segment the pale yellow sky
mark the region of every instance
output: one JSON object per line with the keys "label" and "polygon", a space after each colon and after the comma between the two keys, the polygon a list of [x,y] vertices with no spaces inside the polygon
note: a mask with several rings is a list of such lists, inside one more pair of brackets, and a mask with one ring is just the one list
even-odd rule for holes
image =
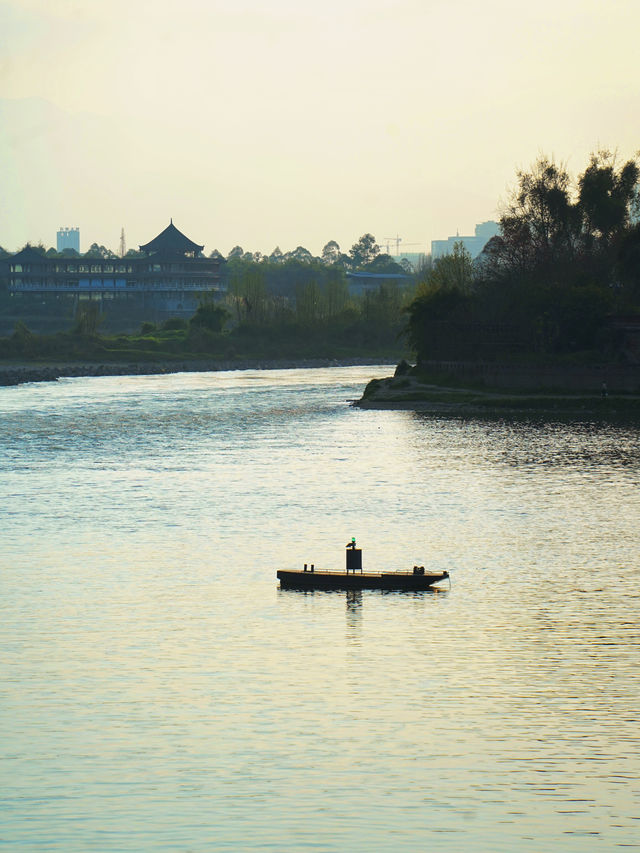
{"label": "pale yellow sky", "polygon": [[428,250],[431,239],[472,232],[475,223],[496,217],[518,168],[527,166],[543,151],[580,172],[592,150],[606,146],[629,158],[640,146],[639,0],[538,0],[533,6],[498,0],[443,2],[439,0],[268,0],[0,0],[0,245],[15,250],[29,240],[54,245],[58,226],[80,226],[83,250],[96,240],[116,250],[122,226],[130,248],[149,240],[172,219],[193,239],[226,254],[233,245],[269,253],[277,244],[285,251],[302,244],[316,254],[332,238],[345,250],[367,230],[382,242],[398,233],[409,250]]}

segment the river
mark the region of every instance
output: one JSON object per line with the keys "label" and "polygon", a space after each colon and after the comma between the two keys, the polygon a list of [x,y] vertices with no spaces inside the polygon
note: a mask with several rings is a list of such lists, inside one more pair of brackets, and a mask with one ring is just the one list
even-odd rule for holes
{"label": "river", "polygon": [[[364,411],[350,406],[370,377],[387,375],[388,367],[362,367],[85,378],[0,388],[0,495],[0,846],[10,851],[348,851],[567,851],[640,849],[640,748],[638,739],[640,570],[640,430],[620,426],[436,419],[407,411]],[[407,569],[416,563],[450,572],[451,580],[426,593],[304,593],[277,588],[278,567],[343,567],[345,543],[354,535],[367,568]]]}

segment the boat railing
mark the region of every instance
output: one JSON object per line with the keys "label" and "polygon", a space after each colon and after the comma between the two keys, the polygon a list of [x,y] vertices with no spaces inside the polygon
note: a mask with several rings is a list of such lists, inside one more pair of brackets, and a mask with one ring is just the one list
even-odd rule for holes
{"label": "boat railing", "polygon": [[[324,575],[340,576],[351,575],[359,576],[361,574],[369,576],[374,575],[386,576],[390,575],[403,576],[413,576],[415,573],[411,570],[374,570],[362,569],[362,571],[355,572],[342,570],[328,569],[321,568],[314,565],[310,568],[305,567],[301,571],[311,574],[315,574],[320,573]],[[440,572],[426,572],[426,574],[440,574]],[[297,569],[293,571],[299,572],[301,570]]]}

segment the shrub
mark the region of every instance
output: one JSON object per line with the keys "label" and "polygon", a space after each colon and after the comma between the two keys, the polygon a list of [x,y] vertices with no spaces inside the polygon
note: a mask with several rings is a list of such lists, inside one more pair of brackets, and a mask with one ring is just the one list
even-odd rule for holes
{"label": "shrub", "polygon": [[199,326],[213,332],[221,332],[230,316],[229,312],[223,307],[209,301],[201,303],[196,312],[190,321],[192,326]]}
{"label": "shrub", "polygon": [[167,331],[182,331],[187,329],[189,324],[187,320],[180,318],[168,318],[162,325],[162,330]]}

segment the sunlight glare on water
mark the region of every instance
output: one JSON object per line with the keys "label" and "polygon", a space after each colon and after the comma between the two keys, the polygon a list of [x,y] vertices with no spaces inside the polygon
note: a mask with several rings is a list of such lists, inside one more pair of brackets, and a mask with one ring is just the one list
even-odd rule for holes
{"label": "sunlight glare on water", "polygon": [[[638,724],[640,432],[608,425],[487,422],[437,419],[405,411],[361,411],[349,405],[371,377],[388,374],[388,366],[75,379],[0,389],[2,525],[0,533],[1,842],[9,851],[210,851],[566,851],[640,849],[640,813]],[[407,569],[416,563],[451,572],[451,581],[427,593],[302,593],[278,589],[275,570],[313,561],[318,567],[341,568],[351,535],[363,549],[365,569]]]}

